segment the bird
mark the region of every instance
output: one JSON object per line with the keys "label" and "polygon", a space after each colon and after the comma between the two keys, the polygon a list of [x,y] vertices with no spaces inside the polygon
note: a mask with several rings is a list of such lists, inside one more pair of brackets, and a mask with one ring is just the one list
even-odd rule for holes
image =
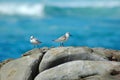
{"label": "bird", "polygon": [[73,36],[68,32],[67,31],[64,35],[52,41],[56,42],[60,42],[60,46],[64,46],[64,44],[63,43],[68,40],[70,36]]}
{"label": "bird", "polygon": [[31,37],[30,35],[30,43],[31,43],[35,46],[33,47],[37,47],[40,43],[43,43],[40,41],[32,35]]}

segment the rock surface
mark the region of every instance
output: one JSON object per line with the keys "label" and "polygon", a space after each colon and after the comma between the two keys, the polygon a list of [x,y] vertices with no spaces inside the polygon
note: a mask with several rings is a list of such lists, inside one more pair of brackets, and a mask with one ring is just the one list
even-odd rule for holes
{"label": "rock surface", "polygon": [[45,70],[58,65],[66,62],[77,60],[85,60],[100,61],[108,61],[107,57],[105,55],[93,52],[93,50],[87,47],[76,47],[78,48],[70,47],[60,47],[58,48],[54,48],[48,51],[44,56],[41,62],[39,67],[39,71],[41,72]]}
{"label": "rock surface", "polygon": [[14,60],[9,59],[1,63],[0,64],[0,80],[120,80],[120,51],[115,50],[111,50],[102,48],[97,48],[79,47],[64,47],[50,48],[45,47],[38,49],[34,49],[29,51],[22,55],[22,57],[18,59]]}
{"label": "rock surface", "polygon": [[40,61],[41,60],[43,55],[40,51],[39,49],[35,49],[31,51],[30,51],[25,54],[29,54],[28,53],[33,55],[26,56],[15,60],[9,62],[2,66],[2,68],[0,70],[0,80],[33,80],[33,78],[37,75],[38,71],[38,65]]}
{"label": "rock surface", "polygon": [[7,63],[15,59],[10,58],[12,59],[8,59],[0,63],[0,68]]}
{"label": "rock surface", "polygon": [[[102,61],[83,61],[77,60],[79,61],[74,61],[68,62],[58,66],[44,71],[39,74],[35,79],[36,80],[77,80],[86,78],[94,76],[99,76],[98,80],[99,80],[100,77],[101,79],[102,80],[102,76],[107,75],[109,75],[109,78],[108,76],[103,78],[106,78],[103,80],[111,80],[109,79],[114,80],[116,78],[114,77],[111,75],[110,76],[110,71],[114,69],[116,67],[118,67],[120,71],[120,62]],[[96,78],[98,77],[95,77],[95,80],[97,80]],[[111,79],[112,76],[114,79]]]}
{"label": "rock surface", "polygon": [[102,48],[93,48],[93,51],[96,53],[98,53],[102,55],[107,57],[109,59],[107,60],[114,61],[119,61],[120,63],[120,51],[115,50],[111,50]]}

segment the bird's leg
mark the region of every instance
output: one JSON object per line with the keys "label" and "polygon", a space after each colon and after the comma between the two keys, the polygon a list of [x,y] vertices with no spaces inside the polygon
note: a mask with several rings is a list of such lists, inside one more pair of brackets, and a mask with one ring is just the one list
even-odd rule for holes
{"label": "bird's leg", "polygon": [[62,47],[64,46],[63,42],[61,43]]}

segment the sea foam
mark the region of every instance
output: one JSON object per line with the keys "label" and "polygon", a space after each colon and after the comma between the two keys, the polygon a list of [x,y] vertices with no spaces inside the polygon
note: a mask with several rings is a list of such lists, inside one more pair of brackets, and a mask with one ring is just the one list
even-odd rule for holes
{"label": "sea foam", "polygon": [[74,0],[76,1],[68,1],[66,2],[62,1],[58,2],[54,2],[38,3],[28,3],[30,2],[24,3],[6,3],[8,2],[4,3],[0,3],[0,15],[5,15],[12,16],[16,15],[21,16],[43,16],[47,14],[48,14],[48,15],[52,13],[57,12],[59,13],[61,11],[66,10],[64,11],[67,11],[66,8],[70,9],[70,11],[76,13],[73,11],[77,9],[79,10],[78,11],[82,12],[78,9],[82,8],[104,8],[102,9],[107,8],[120,8],[120,1],[118,0],[99,0],[101,1],[95,0],[89,0],[91,1],[85,0],[86,1],[82,0],[76,0],[78,1]]}
{"label": "sea foam", "polygon": [[5,15],[11,15],[9,16],[14,15],[28,16],[43,16],[43,12],[44,6],[41,4],[33,4],[23,3],[25,4],[21,3],[22,4],[14,3],[0,3],[0,14]]}

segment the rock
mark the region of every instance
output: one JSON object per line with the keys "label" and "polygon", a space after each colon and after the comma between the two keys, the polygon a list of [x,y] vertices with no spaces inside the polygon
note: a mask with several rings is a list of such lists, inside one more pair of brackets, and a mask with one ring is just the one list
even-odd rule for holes
{"label": "rock", "polygon": [[[40,73],[39,74],[35,79],[36,80],[120,80],[120,77],[115,77],[120,74],[118,72],[117,70],[118,70],[119,70],[120,70],[120,64],[120,62],[106,61],[85,61],[81,60],[83,61],[77,60],[79,61],[73,61],[64,63],[55,67],[48,69]],[[112,72],[115,68],[117,74],[113,75],[111,75],[111,70]],[[119,69],[118,69],[115,67],[119,68]]]}
{"label": "rock", "polygon": [[107,57],[110,61],[120,61],[120,51],[118,50],[113,50],[101,48],[92,48],[94,52],[102,55]]}
{"label": "rock", "polygon": [[107,57],[103,54],[103,55],[95,53],[93,50],[87,47],[60,47],[56,48],[53,48],[48,51],[44,56],[40,64],[39,68],[39,72],[41,72],[45,70],[53,67],[64,63],[67,62],[77,60],[84,60],[99,61],[108,61]]}
{"label": "rock", "polygon": [[[119,78],[113,76],[107,75],[97,75],[95,76],[91,76],[83,79],[79,79],[80,80],[120,80]],[[77,80],[78,80],[78,79],[77,79]]]}
{"label": "rock", "polygon": [[4,62],[0,63],[0,80],[120,80],[120,51],[116,50],[112,50],[101,48],[97,48],[79,47],[62,47],[52,48],[45,47],[38,49],[34,49],[29,51],[22,55],[23,56],[18,59],[14,60],[8,59],[10,60],[5,60]]}
{"label": "rock", "polygon": [[50,49],[48,47],[45,47],[41,48],[43,54],[44,54]]}
{"label": "rock", "polygon": [[43,54],[47,52],[49,49],[48,47],[42,47],[44,48],[40,48],[32,50],[31,50],[21,55],[22,57],[25,56],[26,56],[37,53],[43,53]]}
{"label": "rock", "polygon": [[13,60],[15,60],[11,58],[9,59],[8,59],[0,63],[0,68],[7,63]]}
{"label": "rock", "polygon": [[36,49],[32,50],[26,53],[26,54],[31,53],[31,55],[22,57],[22,58],[17,59],[9,62],[2,66],[2,68],[0,70],[0,80],[33,80],[34,78],[38,73],[38,66],[41,60],[43,55],[40,51],[39,49]]}

